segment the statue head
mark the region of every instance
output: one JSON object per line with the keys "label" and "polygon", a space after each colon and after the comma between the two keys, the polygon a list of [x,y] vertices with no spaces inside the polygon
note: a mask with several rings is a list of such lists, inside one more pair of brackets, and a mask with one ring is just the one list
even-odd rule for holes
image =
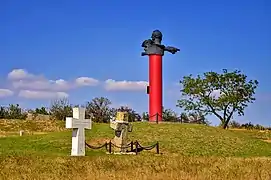
{"label": "statue head", "polygon": [[121,122],[128,122],[129,115],[128,112],[124,111],[118,111],[116,115],[116,119],[114,120]]}
{"label": "statue head", "polygon": [[162,38],[163,35],[162,35],[161,31],[157,30],[154,30],[152,33],[152,37],[151,35],[152,41],[156,44],[161,44]]}

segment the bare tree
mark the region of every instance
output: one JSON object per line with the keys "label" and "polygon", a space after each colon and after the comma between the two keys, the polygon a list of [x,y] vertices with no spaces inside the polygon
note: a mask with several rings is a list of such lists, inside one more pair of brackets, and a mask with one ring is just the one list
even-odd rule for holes
{"label": "bare tree", "polygon": [[51,118],[53,119],[60,120],[65,120],[66,117],[72,116],[72,105],[70,104],[68,99],[66,98],[62,98],[60,99],[56,99],[52,101],[50,109]]}

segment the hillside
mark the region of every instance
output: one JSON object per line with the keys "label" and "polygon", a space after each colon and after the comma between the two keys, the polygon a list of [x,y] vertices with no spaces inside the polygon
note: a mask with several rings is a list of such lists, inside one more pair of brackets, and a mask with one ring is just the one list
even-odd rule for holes
{"label": "hillside", "polygon": [[[156,179],[241,179],[268,179],[271,175],[269,171],[271,168],[271,143],[263,141],[271,137],[271,132],[247,131],[225,130],[217,128],[200,125],[182,124],[162,124],[134,123],[133,132],[129,134],[130,140],[137,140],[144,145],[149,145],[159,141],[161,155],[156,155],[154,151],[142,152],[136,156],[128,156],[106,155],[105,150],[93,150],[87,149],[87,153],[86,157],[80,158],[75,158],[69,157],[71,148],[71,130],[65,130],[63,122],[42,121],[37,123],[34,121],[0,121],[0,146],[0,168],[2,169],[0,177],[18,179],[26,178],[49,179],[87,178],[94,179],[113,179],[132,179],[136,176],[142,179],[152,176]],[[86,136],[87,142],[93,145],[97,145],[102,144],[114,137],[113,129],[112,131],[108,124],[93,124],[93,130],[86,130]],[[22,129],[26,131],[26,135],[22,137],[18,137],[18,131]]]}

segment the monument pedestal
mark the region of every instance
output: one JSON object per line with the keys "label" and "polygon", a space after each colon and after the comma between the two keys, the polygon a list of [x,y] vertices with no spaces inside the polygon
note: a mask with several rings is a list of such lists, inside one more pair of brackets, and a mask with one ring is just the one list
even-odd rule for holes
{"label": "monument pedestal", "polygon": [[112,142],[113,143],[112,148],[113,152],[123,153],[127,153],[127,149],[131,147],[129,146],[128,145],[128,132],[130,132],[132,131],[132,127],[130,123],[128,121],[128,113],[126,112],[117,112],[117,115],[115,120],[110,122],[110,127],[115,130],[115,136]]}
{"label": "monument pedestal", "polygon": [[136,155],[136,153],[134,152],[114,152],[110,153],[109,152],[105,153],[108,154],[121,155]]}

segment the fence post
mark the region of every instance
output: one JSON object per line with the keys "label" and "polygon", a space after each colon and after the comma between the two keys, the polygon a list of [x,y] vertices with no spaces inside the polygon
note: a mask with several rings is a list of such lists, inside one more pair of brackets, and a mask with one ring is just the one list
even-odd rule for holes
{"label": "fence post", "polygon": [[131,152],[133,152],[133,140],[131,143]]}
{"label": "fence post", "polygon": [[108,149],[108,142],[107,141],[105,146],[107,151]]}
{"label": "fence post", "polygon": [[136,154],[137,156],[138,152],[138,142],[136,140],[135,144],[136,142],[135,146],[136,144],[136,150],[135,148]]}
{"label": "fence post", "polygon": [[159,142],[157,142],[156,149],[157,154],[159,154]]}
{"label": "fence post", "polygon": [[109,146],[109,152],[111,155],[112,149],[111,150],[112,146],[111,148],[112,143],[111,145],[111,141],[110,139]]}

